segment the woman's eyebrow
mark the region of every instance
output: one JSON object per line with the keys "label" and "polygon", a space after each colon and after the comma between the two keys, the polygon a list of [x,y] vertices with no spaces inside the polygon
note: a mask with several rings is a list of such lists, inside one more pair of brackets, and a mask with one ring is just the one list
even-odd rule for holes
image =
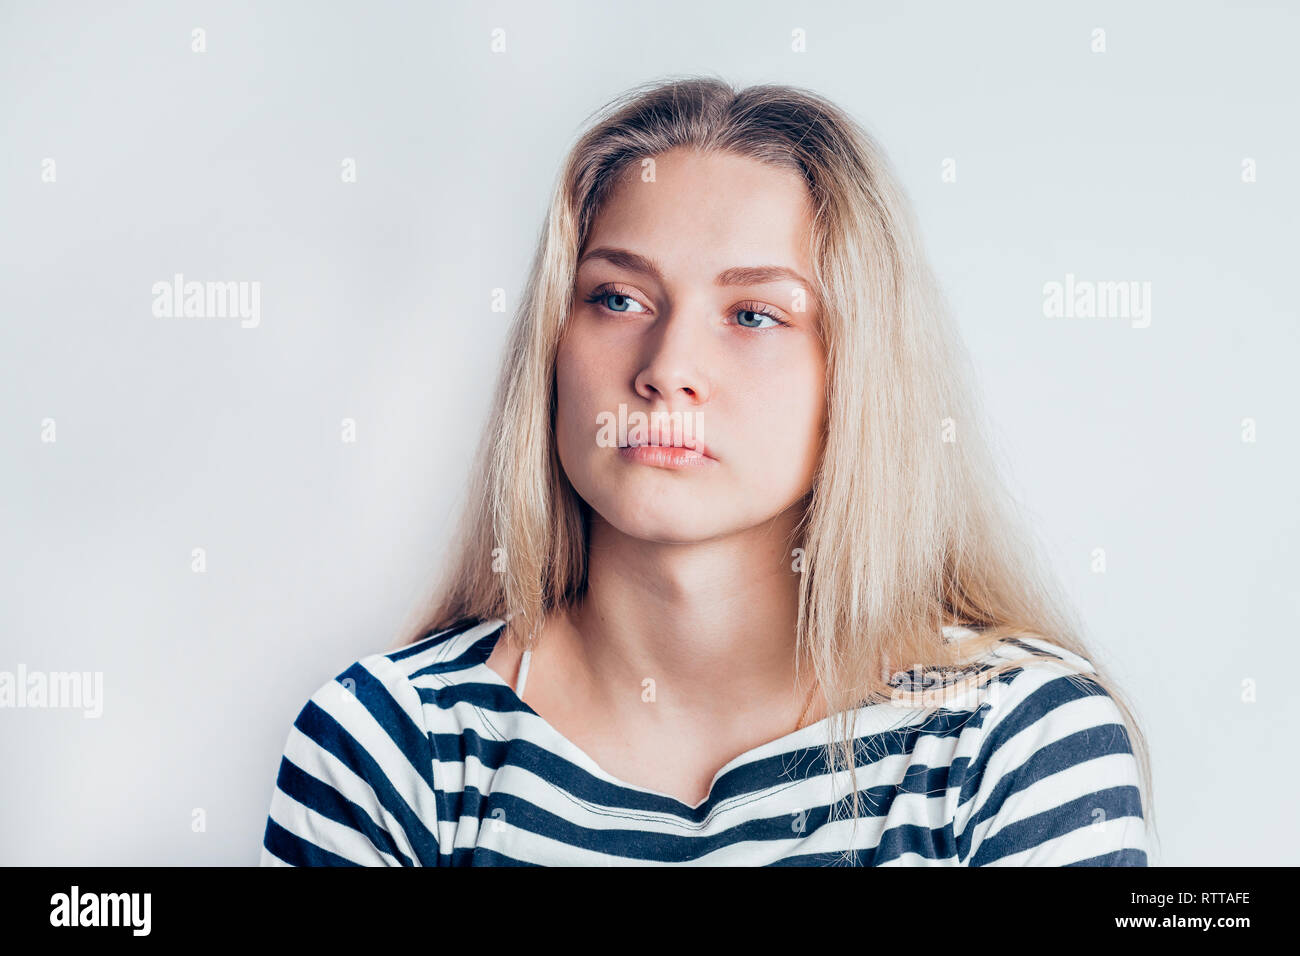
{"label": "woman's eyebrow", "polygon": [[[765,266],[735,267],[726,269],[715,277],[715,283],[718,287],[755,285],[790,279],[807,289],[812,288],[805,278],[794,270],[783,266]],[[578,262],[578,266],[590,259],[602,259],[618,267],[650,276],[658,281],[663,282],[663,273],[653,260],[629,250],[610,247],[599,247],[586,252]]]}

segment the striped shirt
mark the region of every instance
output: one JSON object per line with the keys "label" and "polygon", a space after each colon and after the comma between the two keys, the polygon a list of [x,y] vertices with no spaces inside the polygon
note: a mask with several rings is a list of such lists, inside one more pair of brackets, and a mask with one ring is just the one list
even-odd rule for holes
{"label": "striped shirt", "polygon": [[[283,752],[264,835],[261,865],[928,865],[1147,866],[1137,763],[1116,702],[1094,683],[1067,677],[1068,670],[1054,661],[1034,661],[926,709],[906,709],[891,702],[867,704],[856,711],[858,822],[853,833],[846,773],[828,774],[824,746],[827,718],[737,756],[718,771],[707,798],[695,806],[613,777],[520,699],[520,691],[485,664],[506,623],[495,619],[464,621],[397,650],[363,657],[313,694],[294,721]],[[1029,653],[1024,640],[1001,645],[975,667]],[[1035,640],[1036,647],[1092,670],[1088,662],[1055,645]],[[967,631],[945,628],[948,641]]]}

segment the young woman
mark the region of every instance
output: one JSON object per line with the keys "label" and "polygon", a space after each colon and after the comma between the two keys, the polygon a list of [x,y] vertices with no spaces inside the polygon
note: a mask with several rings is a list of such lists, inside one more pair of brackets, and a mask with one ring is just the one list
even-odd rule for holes
{"label": "young woman", "polygon": [[742,89],[705,77],[635,89],[598,116],[568,155],[515,321],[460,534],[430,610],[397,649],[364,657],[313,694],[290,730],[265,831],[264,865],[1148,865],[1149,790],[1146,752],[1131,711],[1089,655],[995,476],[976,412],[967,361],[920,247],[904,195],[876,143],[843,112],[819,96],[780,85]]}

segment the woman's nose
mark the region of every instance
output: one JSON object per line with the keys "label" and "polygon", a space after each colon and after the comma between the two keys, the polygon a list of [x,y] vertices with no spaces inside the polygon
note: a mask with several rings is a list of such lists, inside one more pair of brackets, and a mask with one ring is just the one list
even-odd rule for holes
{"label": "woman's nose", "polygon": [[694,403],[707,401],[709,389],[705,365],[708,347],[705,339],[703,323],[690,321],[690,316],[680,313],[660,318],[661,326],[650,333],[647,340],[643,366],[636,376],[635,386],[637,393],[648,399],[659,398],[671,405],[679,401]]}

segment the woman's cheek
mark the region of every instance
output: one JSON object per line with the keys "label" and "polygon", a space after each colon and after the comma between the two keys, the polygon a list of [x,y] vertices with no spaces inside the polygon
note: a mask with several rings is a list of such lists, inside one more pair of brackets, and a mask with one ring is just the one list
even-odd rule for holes
{"label": "woman's cheek", "polygon": [[804,483],[811,469],[815,467],[814,459],[818,444],[819,412],[823,399],[820,394],[813,394],[808,379],[801,377],[775,377],[762,392],[763,399],[751,403],[744,418],[745,424],[759,426],[751,432],[747,427],[745,447],[755,449],[768,468],[771,480],[785,491]]}
{"label": "woman's cheek", "polygon": [[601,390],[598,367],[570,349],[557,356],[556,374],[557,388],[557,412],[556,431],[560,441],[561,461],[566,467],[583,467],[587,455],[595,445]]}

